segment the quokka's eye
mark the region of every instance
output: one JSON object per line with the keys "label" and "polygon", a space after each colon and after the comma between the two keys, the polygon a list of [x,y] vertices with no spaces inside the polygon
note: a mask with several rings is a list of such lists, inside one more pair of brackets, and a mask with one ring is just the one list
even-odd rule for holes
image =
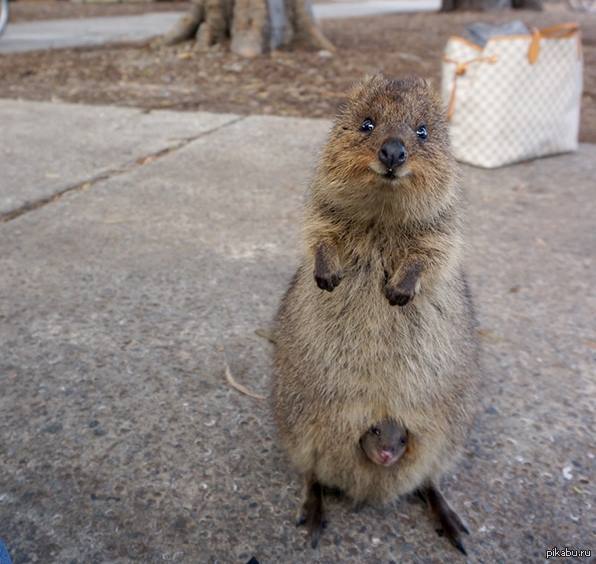
{"label": "quokka's eye", "polygon": [[380,436],[381,432],[379,428],[373,427],[371,430],[372,433],[377,436]]}
{"label": "quokka's eye", "polygon": [[423,140],[427,139],[428,135],[428,133],[426,125],[419,125],[416,131],[416,134],[419,138]]}
{"label": "quokka's eye", "polygon": [[363,122],[360,127],[360,131],[364,132],[369,133],[373,131],[375,127],[375,125],[372,119],[368,118],[363,121]]}

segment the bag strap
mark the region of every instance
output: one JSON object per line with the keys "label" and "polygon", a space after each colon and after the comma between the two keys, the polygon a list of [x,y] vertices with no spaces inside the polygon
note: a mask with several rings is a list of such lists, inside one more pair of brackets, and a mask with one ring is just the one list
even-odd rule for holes
{"label": "bag strap", "polygon": [[557,39],[568,38],[574,35],[579,31],[579,27],[577,23],[564,23],[541,29],[534,28],[532,31],[530,46],[528,52],[528,62],[533,65],[537,62],[540,50],[540,43],[542,39]]}
{"label": "bag strap", "polygon": [[493,64],[497,62],[497,56],[490,56],[478,57],[462,62],[457,61],[446,57],[443,58],[445,62],[455,64],[454,75],[447,111],[448,120],[451,120],[455,110],[456,90],[457,78],[466,74],[469,67],[472,63],[486,62]]}

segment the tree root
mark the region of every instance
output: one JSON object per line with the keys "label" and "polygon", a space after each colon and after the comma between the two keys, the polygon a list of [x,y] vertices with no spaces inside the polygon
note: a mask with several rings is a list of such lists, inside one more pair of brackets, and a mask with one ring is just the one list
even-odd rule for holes
{"label": "tree root", "polygon": [[204,8],[203,3],[193,3],[191,6],[190,11],[181,18],[175,26],[158,40],[158,44],[169,45],[174,45],[193,38],[204,18]]}
{"label": "tree root", "polygon": [[296,43],[309,47],[331,51],[335,50],[331,42],[325,38],[316,23],[308,0],[269,0],[271,4],[266,0],[194,0],[190,9],[169,32],[151,43],[156,46],[165,45],[171,46],[195,38],[198,48],[208,48],[231,38],[231,51],[245,57],[255,57],[271,49]]}

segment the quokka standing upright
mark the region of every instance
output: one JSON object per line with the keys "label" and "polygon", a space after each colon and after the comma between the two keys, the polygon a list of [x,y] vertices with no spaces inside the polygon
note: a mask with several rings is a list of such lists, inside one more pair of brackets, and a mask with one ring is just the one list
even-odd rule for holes
{"label": "quokka standing upright", "polygon": [[[437,489],[438,479],[454,462],[470,426],[478,364],[472,309],[461,265],[460,202],[442,102],[423,79],[391,80],[377,75],[358,84],[335,122],[322,155],[306,207],[304,255],[281,304],[276,321],[276,346],[272,392],[273,410],[281,441],[295,467],[304,477],[306,492],[299,521],[308,525],[313,546],[317,544],[324,521],[323,486],[339,488],[357,502],[387,502],[402,494],[417,491],[426,501],[451,542],[464,553],[461,535],[468,530]],[[375,424],[390,418],[407,430],[407,446],[396,464],[387,465],[373,463],[360,446],[360,438]]]}

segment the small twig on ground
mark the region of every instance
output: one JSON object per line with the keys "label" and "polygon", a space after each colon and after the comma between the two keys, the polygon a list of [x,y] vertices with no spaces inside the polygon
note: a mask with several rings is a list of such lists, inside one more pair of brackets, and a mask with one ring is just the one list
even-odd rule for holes
{"label": "small twig on ground", "polygon": [[258,328],[254,331],[257,336],[264,338],[273,344],[276,344],[276,339],[274,331],[270,329],[260,328]]}
{"label": "small twig on ground", "polygon": [[228,364],[224,360],[225,364],[225,374],[226,380],[230,386],[234,388],[240,392],[246,395],[259,400],[266,400],[265,396],[253,392],[243,385],[237,382],[232,375]]}

